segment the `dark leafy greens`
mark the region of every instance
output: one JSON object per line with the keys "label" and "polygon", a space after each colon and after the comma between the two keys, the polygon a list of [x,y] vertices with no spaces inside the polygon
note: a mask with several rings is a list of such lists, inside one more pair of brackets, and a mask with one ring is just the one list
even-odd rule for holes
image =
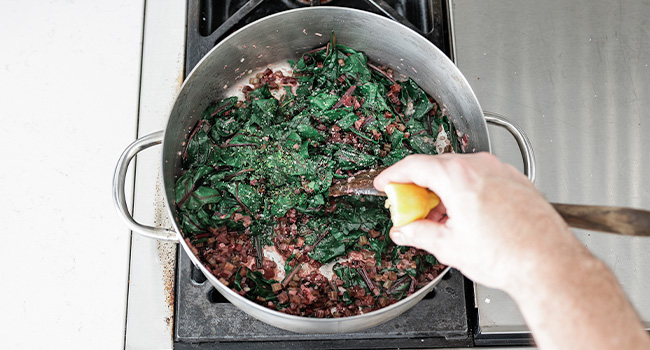
{"label": "dark leafy greens", "polygon": [[[182,157],[185,174],[177,180],[175,191],[181,231],[214,275],[246,297],[287,313],[320,317],[344,316],[383,307],[404,297],[435,277],[441,267],[433,257],[415,249],[395,246],[389,239],[390,219],[381,199],[354,197],[330,199],[327,193],[333,181],[346,178],[359,170],[391,165],[413,152],[433,154],[457,149],[457,135],[447,115],[412,79],[397,82],[390,71],[370,64],[364,53],[336,43],[333,35],[327,47],[306,53],[293,62],[293,78],[268,69],[250,80],[252,85],[244,88],[245,100],[232,97],[224,99],[207,108],[189,136]],[[263,257],[261,251],[265,246],[273,246],[285,260],[283,267]],[[332,262],[338,258],[348,258],[334,265],[332,281],[325,278],[316,270],[320,265]],[[274,270],[282,270],[286,277],[280,282]],[[273,97],[272,90],[284,92],[280,98]]]}

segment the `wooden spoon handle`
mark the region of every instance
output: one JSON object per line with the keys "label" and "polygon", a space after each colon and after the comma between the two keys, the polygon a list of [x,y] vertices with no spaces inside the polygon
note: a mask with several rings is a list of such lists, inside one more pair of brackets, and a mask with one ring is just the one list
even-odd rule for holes
{"label": "wooden spoon handle", "polygon": [[581,205],[551,203],[556,210],[571,227],[619,234],[623,235],[642,236],[650,236],[650,211],[620,207]]}

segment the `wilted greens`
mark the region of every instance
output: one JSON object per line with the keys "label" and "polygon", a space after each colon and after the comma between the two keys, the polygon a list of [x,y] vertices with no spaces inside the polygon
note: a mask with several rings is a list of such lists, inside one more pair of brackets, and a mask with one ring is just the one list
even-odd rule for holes
{"label": "wilted greens", "polygon": [[[298,61],[292,61],[293,77],[269,70],[258,74],[244,90],[245,101],[231,96],[210,106],[190,133],[182,155],[185,172],[174,185],[181,232],[214,275],[243,295],[270,307],[293,314],[321,317],[345,316],[382,307],[404,297],[435,277],[440,268],[434,257],[408,247],[396,247],[389,239],[390,219],[381,199],[369,197],[342,197],[330,199],[327,192],[334,180],[345,179],[359,170],[390,165],[410,154],[448,152],[457,147],[457,135],[447,115],[412,79],[396,80],[391,71],[370,64],[364,53],[336,43],[333,35],[328,46],[303,54]],[[261,249],[271,245],[286,261],[285,266],[277,266],[273,261],[263,258]],[[318,276],[318,266],[345,257],[348,261],[334,264],[332,281]],[[274,270],[281,270],[286,277],[282,281]]]}

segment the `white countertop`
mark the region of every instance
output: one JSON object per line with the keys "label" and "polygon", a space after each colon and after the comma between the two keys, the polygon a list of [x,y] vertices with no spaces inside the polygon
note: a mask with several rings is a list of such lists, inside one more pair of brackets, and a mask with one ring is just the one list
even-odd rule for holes
{"label": "white countertop", "polygon": [[123,347],[125,336],[125,322],[130,242],[129,231],[116,215],[111,199],[111,181],[116,160],[126,145],[136,137],[143,30],[144,1],[83,1],[3,1],[0,5],[0,43],[0,102],[2,117],[0,136],[3,170],[0,174],[3,243],[0,256],[3,286],[0,290],[0,309],[3,315],[0,331],[3,349],[87,349],[115,349]]}

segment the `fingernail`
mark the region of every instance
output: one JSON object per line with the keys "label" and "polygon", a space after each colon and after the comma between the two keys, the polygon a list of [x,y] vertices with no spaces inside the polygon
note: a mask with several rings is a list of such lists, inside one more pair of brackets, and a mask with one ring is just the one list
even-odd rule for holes
{"label": "fingernail", "polygon": [[405,235],[400,231],[393,229],[390,234],[390,236],[394,243],[400,245],[404,245],[406,244]]}

